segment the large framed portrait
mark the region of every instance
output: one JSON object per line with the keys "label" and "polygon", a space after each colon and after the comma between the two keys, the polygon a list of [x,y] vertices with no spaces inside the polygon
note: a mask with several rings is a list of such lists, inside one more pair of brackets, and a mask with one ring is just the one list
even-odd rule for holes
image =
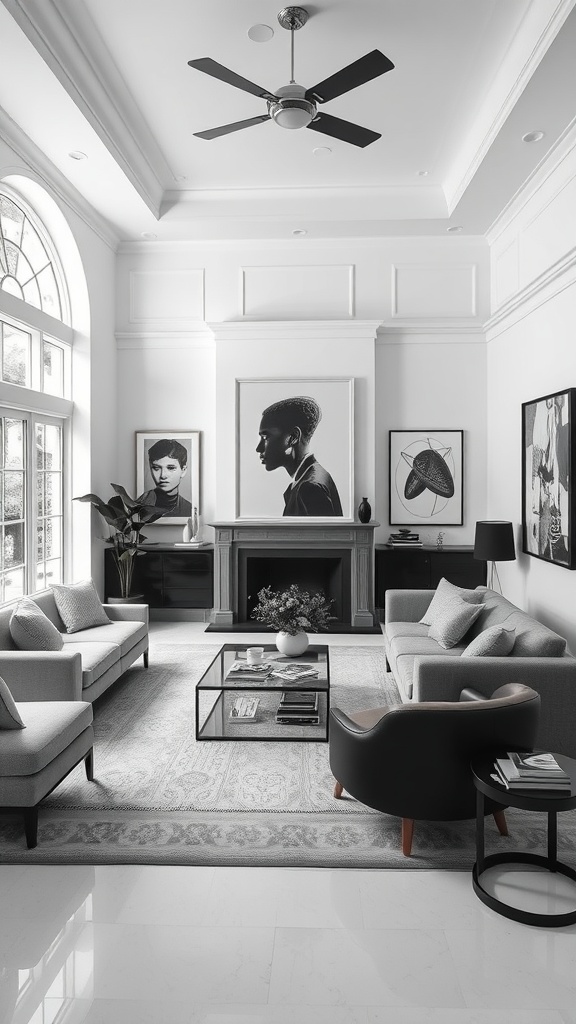
{"label": "large framed portrait", "polygon": [[138,496],[144,495],[149,504],[157,505],[159,511],[164,510],[162,516],[154,525],[184,525],[196,507],[200,513],[199,496],[200,466],[200,433],[167,431],[144,431],[136,433],[136,487]]}
{"label": "large framed portrait", "polygon": [[522,453],[523,461],[522,484],[522,550],[526,553],[570,569],[576,568],[576,542],[572,494],[576,477],[576,452],[575,437],[576,415],[576,388],[571,388],[522,404]]}
{"label": "large framed portrait", "polygon": [[463,525],[463,430],[390,430],[389,437],[389,519],[391,525]]}
{"label": "large framed portrait", "polygon": [[354,485],[353,478],[353,378],[330,377],[316,378],[285,378],[237,379],[236,384],[236,518],[253,520],[281,520],[287,517],[293,520],[353,520]]}

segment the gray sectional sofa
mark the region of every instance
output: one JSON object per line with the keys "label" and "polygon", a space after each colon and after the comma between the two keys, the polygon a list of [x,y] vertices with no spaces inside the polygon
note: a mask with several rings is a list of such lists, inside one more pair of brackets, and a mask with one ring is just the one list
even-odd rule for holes
{"label": "gray sectional sofa", "polygon": [[[429,626],[419,621],[426,612],[435,592],[431,590],[387,590],[385,597],[385,621],[384,632],[386,657],[404,702],[458,700],[461,690],[468,687],[488,696],[504,683],[519,682],[531,687],[541,695],[541,714],[537,745],[576,758],[576,659],[566,651],[566,640],[492,590],[477,588],[483,592],[480,615],[459,643],[446,650],[429,636]],[[503,624],[516,630],[514,646],[508,655],[497,657],[461,657],[470,641],[495,624]]]}
{"label": "gray sectional sofa", "polygon": [[19,650],[13,642],[9,626],[14,605],[8,605],[0,609],[0,676],[4,679],[16,701],[77,700],[92,702],[122,675],[138,657],[143,656],[145,666],[148,662],[148,605],[123,604],[103,606],[110,623],[68,634],[58,612],[53,593],[49,591],[30,596],[62,634],[64,646],[60,651],[39,651]]}

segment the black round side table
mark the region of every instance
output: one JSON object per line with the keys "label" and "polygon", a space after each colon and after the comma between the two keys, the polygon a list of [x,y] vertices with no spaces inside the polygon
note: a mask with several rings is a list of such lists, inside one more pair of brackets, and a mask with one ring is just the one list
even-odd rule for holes
{"label": "black round side table", "polygon": [[[576,882],[576,870],[557,860],[557,812],[576,808],[576,761],[558,753],[554,755],[561,766],[571,777],[571,788],[564,791],[509,790],[493,779],[495,756],[506,757],[506,752],[501,752],[493,756],[479,758],[472,761],[471,766],[474,784],[477,791],[476,848],[476,862],[473,868],[473,885],[475,893],[482,902],[501,915],[520,922],[545,927],[565,926],[576,923],[576,910],[558,914],[546,914],[527,911],[508,905],[486,891],[481,883],[481,876],[486,869],[501,864],[528,864],[546,868],[552,872],[558,872]],[[531,811],[546,811],[548,819],[547,856],[521,852],[500,853],[486,856],[484,837],[484,805],[486,797],[504,806],[510,806]]]}

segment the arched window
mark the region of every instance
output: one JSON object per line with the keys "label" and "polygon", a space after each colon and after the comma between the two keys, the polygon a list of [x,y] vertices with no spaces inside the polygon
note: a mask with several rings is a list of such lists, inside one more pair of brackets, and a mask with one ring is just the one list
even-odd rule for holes
{"label": "arched window", "polygon": [[58,319],[63,321],[67,305],[62,275],[56,254],[45,231],[29,209],[6,192],[0,190],[0,288]]}
{"label": "arched window", "polygon": [[72,403],[70,393],[71,351],[73,332],[69,324],[69,302],[64,276],[51,237],[25,199],[4,184],[0,186],[0,603],[46,588],[50,584],[64,581],[64,555],[68,513],[65,493]]}

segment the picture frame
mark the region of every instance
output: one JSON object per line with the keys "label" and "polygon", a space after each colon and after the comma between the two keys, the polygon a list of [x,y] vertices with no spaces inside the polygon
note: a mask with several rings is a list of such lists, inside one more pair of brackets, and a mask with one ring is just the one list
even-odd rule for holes
{"label": "picture frame", "polygon": [[[354,377],[325,377],[313,378],[296,376],[288,378],[238,378],[236,384],[236,520],[309,521],[354,521]],[[265,423],[263,416],[266,412],[270,422]],[[271,428],[261,433],[263,426]]]}
{"label": "picture frame", "polygon": [[415,526],[420,525],[435,525],[440,526],[463,525],[464,430],[447,429],[421,430],[389,430],[389,525]]}
{"label": "picture frame", "polygon": [[576,388],[568,388],[522,404],[522,552],[571,570],[576,569],[576,526],[574,521],[573,492],[576,479]]}
{"label": "picture frame", "polygon": [[[200,433],[196,431],[136,431],[136,491],[139,496],[146,494],[150,504],[166,504],[166,513],[153,525],[185,525],[196,507],[200,513]],[[156,456],[156,471],[150,455]]]}

